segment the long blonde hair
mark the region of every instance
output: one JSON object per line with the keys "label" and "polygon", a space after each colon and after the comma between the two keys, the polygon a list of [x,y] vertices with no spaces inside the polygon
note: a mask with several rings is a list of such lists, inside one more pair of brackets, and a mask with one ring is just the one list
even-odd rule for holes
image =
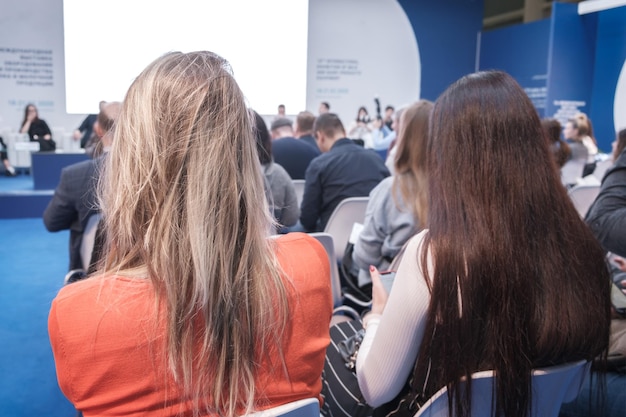
{"label": "long blonde hair", "polygon": [[115,128],[114,143],[101,187],[101,202],[107,238],[107,254],[100,272],[120,275],[138,268],[145,270],[159,298],[166,305],[167,341],[167,360],[175,379],[195,406],[196,414],[207,411],[228,417],[252,410],[255,405],[255,378],[263,346],[279,346],[288,311],[287,292],[268,236],[272,222],[266,202],[252,128],[243,95],[233,77],[228,62],[212,52],[173,53],[160,57],[148,66],[131,85]]}
{"label": "long blonde hair", "polygon": [[406,108],[400,117],[402,118],[400,125],[398,149],[395,161],[395,173],[392,188],[392,193],[396,206],[400,207],[399,201],[402,200],[414,216],[417,225],[421,228],[425,227],[428,213],[428,179],[427,170],[428,156],[427,147],[428,139],[429,119],[433,106],[432,102],[425,100],[421,100]]}

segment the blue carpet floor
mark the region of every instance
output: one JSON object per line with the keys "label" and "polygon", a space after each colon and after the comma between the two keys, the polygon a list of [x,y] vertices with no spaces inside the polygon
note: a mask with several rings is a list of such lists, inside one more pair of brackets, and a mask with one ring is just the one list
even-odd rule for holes
{"label": "blue carpet floor", "polygon": [[33,190],[34,186],[33,180],[32,176],[28,175],[18,175],[14,177],[7,177],[0,174],[0,191],[8,191],[29,190]]}
{"label": "blue carpet floor", "polygon": [[[51,302],[63,283],[63,279],[68,267],[68,246],[69,232],[48,233],[40,218],[28,219],[0,219],[0,336],[0,416],[24,417],[28,416],[69,417],[77,415],[74,408],[64,397],[57,384],[53,359],[47,332],[47,317]],[[2,186],[10,183],[4,180]]]}

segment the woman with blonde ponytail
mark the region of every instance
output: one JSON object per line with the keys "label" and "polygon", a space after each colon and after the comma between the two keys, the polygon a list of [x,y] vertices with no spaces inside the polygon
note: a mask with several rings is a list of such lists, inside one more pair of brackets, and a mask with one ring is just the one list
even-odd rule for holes
{"label": "woman with blonde ponytail", "polygon": [[328,327],[332,309],[328,259],[321,244],[301,232],[270,239],[274,225],[267,206],[250,117],[242,93],[234,79],[228,61],[210,52],[166,53],[148,66],[131,85],[115,128],[115,139],[99,190],[107,243],[100,269],[88,279],[64,287],[53,302],[49,318],[49,332],[61,390],[84,416],[236,416],[308,397],[319,397],[325,349],[329,342]]}

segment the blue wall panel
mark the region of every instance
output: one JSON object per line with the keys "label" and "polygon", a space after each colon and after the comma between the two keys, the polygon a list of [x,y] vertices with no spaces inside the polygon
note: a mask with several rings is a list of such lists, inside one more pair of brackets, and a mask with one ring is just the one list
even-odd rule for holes
{"label": "blue wall panel", "polygon": [[448,86],[459,78],[475,70],[477,43],[477,37],[482,28],[483,10],[483,2],[476,0],[399,0],[407,15],[413,27],[418,42],[422,68],[421,85],[421,97],[430,100],[435,100]]}

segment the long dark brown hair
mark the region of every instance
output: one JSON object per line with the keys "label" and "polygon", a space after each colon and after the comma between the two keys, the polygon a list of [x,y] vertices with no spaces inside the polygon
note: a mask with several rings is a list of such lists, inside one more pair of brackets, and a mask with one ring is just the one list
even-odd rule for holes
{"label": "long dark brown hair", "polygon": [[[483,370],[494,370],[496,375],[495,404],[497,411],[508,417],[526,416],[531,402],[531,370],[537,368],[584,359],[591,360],[604,353],[608,345],[610,315],[609,276],[601,247],[578,215],[561,184],[544,136],[538,115],[530,100],[513,78],[503,72],[489,71],[465,76],[448,88],[436,101],[431,118],[429,146],[429,232],[419,261],[426,272],[427,253],[432,253],[435,271],[425,277],[430,284],[431,294],[427,323],[412,383],[414,394],[422,393],[427,398],[445,385],[450,391],[450,413],[454,408],[458,416],[467,416],[470,410],[471,374]],[[469,381],[465,395],[457,386],[463,376]]]}

